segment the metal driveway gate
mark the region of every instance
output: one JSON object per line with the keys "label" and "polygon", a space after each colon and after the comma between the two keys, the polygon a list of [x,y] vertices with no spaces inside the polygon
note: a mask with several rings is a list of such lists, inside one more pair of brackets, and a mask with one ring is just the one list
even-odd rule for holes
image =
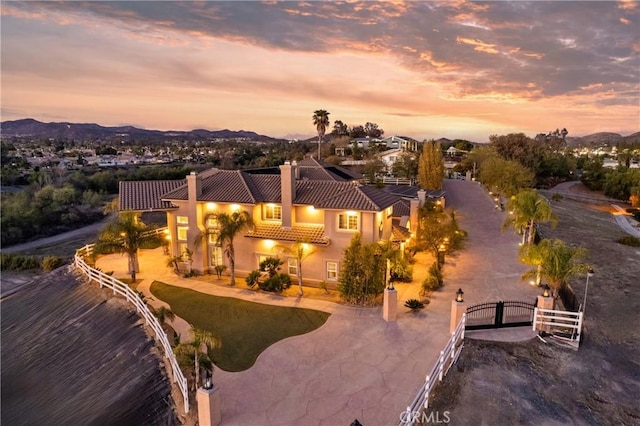
{"label": "metal driveway gate", "polygon": [[471,330],[510,327],[531,326],[533,322],[534,309],[537,302],[531,303],[523,301],[500,301],[483,303],[468,307],[466,312],[467,318],[466,329]]}

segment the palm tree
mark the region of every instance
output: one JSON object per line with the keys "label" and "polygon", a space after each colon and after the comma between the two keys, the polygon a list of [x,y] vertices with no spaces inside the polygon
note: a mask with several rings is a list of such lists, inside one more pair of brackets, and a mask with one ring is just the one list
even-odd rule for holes
{"label": "palm tree", "polygon": [[318,159],[320,159],[321,154],[320,150],[322,141],[327,127],[330,123],[329,118],[330,113],[325,110],[321,109],[315,111],[312,119],[318,133]]}
{"label": "palm tree", "polygon": [[[150,307],[151,312],[157,319],[159,324],[168,336],[169,333],[167,333],[168,326],[166,322],[167,320],[172,321],[175,319],[175,315],[173,311],[168,308],[161,306],[160,308],[156,308]],[[171,328],[172,333],[173,332],[173,328]],[[173,337],[172,335],[167,337]]]}
{"label": "palm tree", "polygon": [[509,214],[502,227],[504,231],[510,226],[517,230],[525,229],[526,231],[522,241],[532,245],[535,241],[536,227],[538,223],[550,222],[553,226],[557,225],[557,218],[553,212],[550,205],[546,199],[539,195],[535,189],[525,189],[512,196],[506,206],[509,210]]}
{"label": "palm tree", "polygon": [[538,245],[537,250],[540,261],[540,267],[529,271],[524,274],[523,278],[533,277],[540,273],[541,277],[545,279],[553,290],[555,295],[566,285],[570,279],[588,270],[590,265],[580,262],[586,257],[588,253],[586,249],[582,247],[572,247],[565,244],[562,240],[556,239],[552,240],[544,239]]}
{"label": "palm tree", "polygon": [[316,252],[311,247],[308,240],[306,241],[297,241],[293,243],[291,247],[279,245],[275,247],[285,253],[294,256],[296,260],[296,272],[299,288],[298,296],[303,296],[303,289],[302,282],[303,278],[302,271],[302,264],[304,260]]}
{"label": "palm tree", "polygon": [[225,247],[224,251],[229,260],[230,272],[230,285],[235,287],[235,255],[234,240],[237,235],[242,231],[253,226],[253,221],[250,215],[245,211],[237,211],[230,214],[226,213],[215,213],[211,215],[217,222],[219,227],[214,231],[217,236],[217,244]]}
{"label": "palm tree", "polygon": [[523,280],[531,278],[535,279],[534,283],[537,287],[541,285],[542,273],[542,265],[544,252],[546,249],[546,244],[539,243],[539,244],[524,245],[520,246],[519,255],[521,262],[527,265],[534,266],[536,267],[535,273],[533,270],[525,272],[522,277]]}
{"label": "palm tree", "polygon": [[137,254],[139,248],[145,243],[158,240],[158,236],[154,234],[148,234],[150,228],[140,220],[134,212],[130,211],[126,211],[115,217],[111,222],[110,221],[100,233],[97,244],[98,251],[115,250],[127,255],[128,257],[128,272],[130,273],[132,281],[135,282],[137,273],[139,268]]}
{"label": "palm tree", "polygon": [[[191,342],[180,344],[173,350],[179,355],[193,356],[194,363],[195,387],[197,388],[199,384],[200,364],[202,357],[208,357],[208,352],[214,348],[220,347],[221,343],[213,334],[207,331],[196,328],[192,326],[190,331],[194,338]],[[203,345],[205,348],[204,352],[202,349]]]}

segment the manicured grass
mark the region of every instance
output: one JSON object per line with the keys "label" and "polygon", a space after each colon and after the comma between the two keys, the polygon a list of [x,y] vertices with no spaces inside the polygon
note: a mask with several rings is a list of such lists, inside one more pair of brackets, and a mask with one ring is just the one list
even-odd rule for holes
{"label": "manicured grass", "polygon": [[151,291],[154,296],[170,305],[172,311],[195,327],[209,331],[222,341],[222,346],[211,351],[209,355],[217,366],[223,370],[232,372],[245,370],[252,366],[261,352],[274,343],[285,338],[310,332],[322,326],[329,317],[328,313],[308,309],[283,307],[255,303],[232,298],[209,295],[191,290],[168,285],[155,280],[151,285]]}

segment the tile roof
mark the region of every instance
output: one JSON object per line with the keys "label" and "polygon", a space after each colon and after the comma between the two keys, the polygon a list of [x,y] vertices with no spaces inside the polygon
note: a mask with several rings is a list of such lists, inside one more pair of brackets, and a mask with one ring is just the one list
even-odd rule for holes
{"label": "tile roof", "polygon": [[409,200],[401,199],[393,205],[393,208],[392,217],[396,217],[409,216],[410,214],[410,204]]}
{"label": "tile roof", "polygon": [[407,228],[397,225],[393,225],[392,228],[392,241],[395,242],[403,242],[408,240],[411,238],[411,234],[409,230]]}
{"label": "tile roof", "polygon": [[176,208],[170,201],[163,201],[163,194],[172,191],[181,186],[186,185],[186,179],[180,180],[167,180],[145,181],[119,181],[119,210],[123,211],[127,210],[140,211],[165,210]]}
{"label": "tile roof", "polygon": [[287,241],[291,242],[302,241],[307,241],[310,243],[320,245],[329,245],[330,239],[324,235],[324,226],[302,225],[295,226],[289,229],[283,228],[278,224],[261,224],[256,226],[244,236],[249,238],[268,239],[279,241]]}
{"label": "tile roof", "polygon": [[[220,170],[214,168],[201,173],[197,176],[201,181],[201,193],[197,201],[246,204],[253,205],[260,203],[281,203],[281,178],[279,174],[272,174],[250,173],[242,171]],[[296,181],[296,194],[293,201],[293,205],[312,205],[319,208],[342,210],[379,211],[393,205],[399,200],[398,196],[383,192],[373,186],[362,186],[350,181],[329,179],[325,178],[320,180],[302,179]],[[165,188],[165,192],[154,192],[153,196],[170,206],[172,200],[188,200],[188,188],[186,180],[181,180],[169,187]],[[315,165],[316,171],[323,168]],[[321,164],[316,160],[312,159],[317,164]]]}

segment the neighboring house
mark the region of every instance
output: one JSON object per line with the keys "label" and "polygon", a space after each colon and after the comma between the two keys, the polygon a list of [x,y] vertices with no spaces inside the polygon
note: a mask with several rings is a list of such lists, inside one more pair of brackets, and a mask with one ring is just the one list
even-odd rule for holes
{"label": "neighboring house", "polygon": [[399,149],[403,151],[418,151],[418,142],[410,138],[406,137],[397,136],[393,135],[382,140],[386,145],[387,148],[392,149]]}
{"label": "neighboring house", "polygon": [[375,145],[383,141],[377,138],[371,138],[367,136],[368,137],[357,138],[353,139],[349,144],[352,148],[357,148],[355,147],[362,149],[367,150],[369,149],[371,145]]}
{"label": "neighboring house", "polygon": [[[175,256],[183,253],[188,249],[192,251],[192,268],[199,273],[213,272],[216,265],[229,263],[223,253],[224,247],[217,246],[215,235],[217,224],[211,217],[212,213],[244,210],[250,214],[256,224],[253,228],[244,232],[234,240],[236,272],[240,277],[258,268],[261,261],[270,256],[280,257],[284,262],[281,270],[295,276],[298,267],[296,259],[283,253],[279,246],[290,246],[297,241],[306,242],[312,246],[315,253],[303,261],[305,282],[312,285],[325,280],[330,286],[338,281],[343,253],[357,231],[365,243],[391,239],[402,245],[410,236],[408,229],[392,225],[394,205],[402,200],[400,196],[369,186],[360,185],[349,171],[310,158],[290,164],[286,163],[277,168],[238,171],[211,169],[198,174],[193,172],[184,180],[170,181],[120,182],[120,209],[137,211],[166,210],[170,242],[170,253]],[[208,232],[208,239],[198,237]]]}
{"label": "neighboring house", "polygon": [[377,155],[378,157],[385,165],[387,172],[391,172],[395,163],[403,152],[403,150],[399,148],[393,148],[395,149],[390,149],[382,152]]}

